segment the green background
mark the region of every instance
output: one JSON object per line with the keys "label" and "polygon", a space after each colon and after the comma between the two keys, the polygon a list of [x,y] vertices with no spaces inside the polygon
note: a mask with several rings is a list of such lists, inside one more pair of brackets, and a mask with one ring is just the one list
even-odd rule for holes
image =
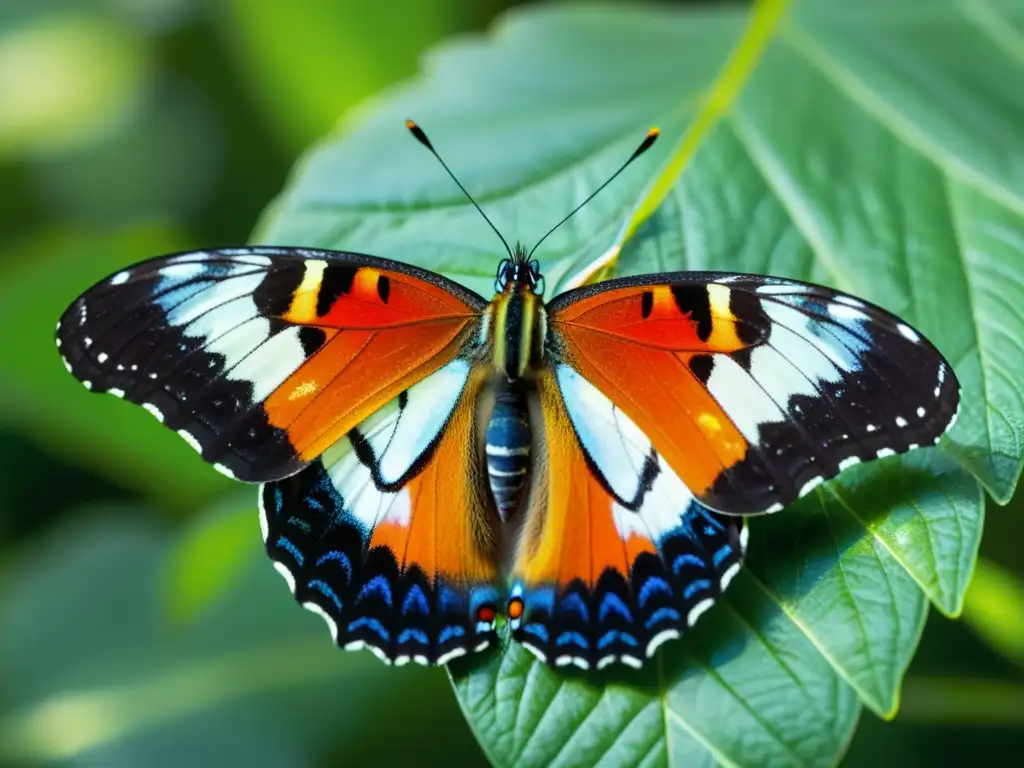
{"label": "green background", "polygon": [[[443,670],[386,669],[368,654],[343,654],[331,648],[319,620],[295,607],[260,550],[253,491],[224,480],[140,409],[88,394],[64,373],[51,339],[55,319],[76,294],[113,269],[167,250],[248,242],[257,223],[260,240],[352,247],[419,262],[486,290],[499,251],[423,150],[401,134],[401,117],[416,117],[508,236],[528,239],[580,195],[581,180],[552,173],[597,155],[584,180],[593,187],[656,119],[666,133],[646,173],[668,158],[743,28],[743,7],[661,2],[662,12],[692,11],[679,44],[669,26],[584,10],[586,24],[538,9],[502,16],[510,2],[426,0],[387,3],[387,14],[355,0],[307,0],[292,6],[273,0],[4,0],[0,16],[0,762],[293,765],[486,763]],[[870,189],[873,176],[899,167],[908,200],[928,198],[913,166],[839,98],[822,98],[815,121],[795,132],[774,117],[774,92],[795,86],[783,52],[772,48],[725,127],[718,128],[660,211],[641,228],[621,271],[655,270],[682,251],[689,267],[743,267],[843,284],[899,309],[899,294],[887,294],[886,201],[821,193],[814,207],[793,196],[800,174],[785,172],[771,148],[811,147],[806,174],[814,178],[817,138],[843,129],[870,138],[844,172]],[[1024,555],[1024,494],[1003,508],[989,503],[979,565],[959,622],[932,611],[899,693],[906,657],[843,672],[866,705],[844,762],[848,765],[943,765],[1024,752]],[[1024,66],[1024,23],[993,28],[983,3],[973,3],[949,26],[937,11],[932,53],[973,25],[989,33],[965,65],[944,72],[941,59],[914,50],[900,18],[816,26],[814,2],[802,3],[806,30],[831,30],[832,38],[790,35],[794,50],[868,56],[862,67],[924,73],[922,93],[899,94],[947,150],[973,134],[992,156],[960,154],[976,174],[1001,174],[1012,193],[1024,173],[1024,104],[1011,82]],[[820,552],[813,521],[830,519],[829,496],[796,511],[812,521],[798,531],[773,520],[751,539],[763,552],[751,569],[813,624],[822,597],[799,587],[814,558],[858,568],[860,561]],[[606,248],[642,193],[646,176],[628,174],[550,243],[552,285]],[[866,507],[883,509],[899,464],[858,473],[835,487]],[[780,235],[741,154],[757,159],[783,209],[823,242]],[[492,760],[502,715],[474,710],[487,670],[458,678],[462,700]],[[1002,499],[1011,493],[1008,450],[955,454]],[[1012,284],[986,308],[983,323],[1007,333],[994,357],[1019,344],[1023,332]],[[1017,393],[1003,443],[1012,444],[1024,370],[1008,365],[1003,389],[985,390],[995,405]],[[915,256],[923,272],[902,278],[944,299],[954,286]],[[933,300],[935,331],[955,349],[962,320]],[[583,743],[558,755],[563,763],[616,759]],[[849,270],[831,271],[816,255],[825,252],[864,254]],[[986,54],[1004,44],[1017,74],[983,68]],[[958,602],[938,576],[929,599],[952,614]],[[515,189],[542,186],[550,203],[507,202]],[[706,207],[707,194],[723,176],[735,184],[721,206]],[[322,142],[293,170],[299,157],[342,119],[345,142]],[[555,711],[556,739],[570,740],[574,712]],[[714,219],[717,210],[746,211],[749,197],[755,215],[738,223]],[[929,114],[926,96],[942,92],[957,109]],[[496,23],[507,33],[493,50],[476,35]],[[669,243],[659,233],[681,217],[685,242]],[[926,457],[923,472],[953,476],[953,466]],[[1007,281],[1019,278],[1020,249],[1006,255]],[[923,596],[897,606],[924,621]],[[733,266],[705,256],[728,250],[739,253]],[[812,225],[836,210],[842,217],[834,229]],[[617,57],[607,54],[607,34],[622,35]],[[973,549],[968,559],[954,591],[961,592],[970,576]],[[713,626],[694,642],[718,648]],[[796,748],[792,761],[817,765],[817,758]],[[415,88],[398,84],[419,71],[428,72]],[[876,239],[858,240],[858,216]],[[908,580],[904,571],[879,569],[887,578]],[[892,639],[912,654],[914,637]],[[841,704],[856,721],[853,694]],[[1012,19],[1020,4],[1000,3]],[[980,204],[963,192],[964,210]],[[633,86],[639,70],[650,89]],[[900,632],[914,636],[918,618]]]}

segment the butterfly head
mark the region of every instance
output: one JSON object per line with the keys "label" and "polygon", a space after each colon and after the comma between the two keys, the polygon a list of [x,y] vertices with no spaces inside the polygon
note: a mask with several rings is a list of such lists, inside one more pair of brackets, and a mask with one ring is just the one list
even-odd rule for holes
{"label": "butterfly head", "polygon": [[499,293],[511,292],[518,293],[531,293],[542,294],[544,289],[544,280],[538,260],[531,259],[521,244],[517,244],[510,258],[502,259],[498,266],[495,282],[495,291]]}

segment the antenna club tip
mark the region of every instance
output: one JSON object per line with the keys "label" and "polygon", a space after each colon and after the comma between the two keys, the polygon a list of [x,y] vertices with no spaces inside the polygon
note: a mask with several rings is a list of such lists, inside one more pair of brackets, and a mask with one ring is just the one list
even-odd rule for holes
{"label": "antenna club tip", "polygon": [[652,126],[649,130],[647,135],[649,139],[653,140],[660,136],[661,132],[660,128],[656,126]]}
{"label": "antenna club tip", "polygon": [[434,150],[429,140],[423,131],[417,123],[410,119],[405,119],[405,126],[419,142],[432,151]]}

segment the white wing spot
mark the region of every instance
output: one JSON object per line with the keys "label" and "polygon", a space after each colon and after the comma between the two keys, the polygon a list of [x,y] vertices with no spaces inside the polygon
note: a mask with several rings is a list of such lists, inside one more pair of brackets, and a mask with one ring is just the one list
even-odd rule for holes
{"label": "white wing spot", "polygon": [[154,405],[150,403],[142,403],[142,407],[146,410],[150,412],[158,421],[163,422],[164,418],[162,413],[159,408]]}
{"label": "white wing spot", "polygon": [[898,332],[904,337],[913,343],[917,343],[921,341],[920,335],[907,325],[903,323],[898,323],[897,328]]}
{"label": "white wing spot", "polygon": [[92,382],[87,380],[82,380],[82,384],[86,389],[91,390],[92,390]]}
{"label": "white wing spot", "polygon": [[713,606],[714,600],[710,598],[706,598],[698,603],[688,612],[686,619],[687,625],[688,626],[692,627],[703,614]]}
{"label": "white wing spot", "polygon": [[885,458],[891,456],[896,455],[895,451],[889,448],[882,448],[877,451],[877,458]]}
{"label": "white wing spot", "polygon": [[799,491],[798,495],[802,497],[809,493],[822,484],[824,480],[822,476],[818,476],[808,481]]}
{"label": "white wing spot", "polygon": [[877,427],[876,426],[871,424],[867,424],[865,428],[867,432],[871,433],[872,432],[876,431]]}
{"label": "white wing spot", "polygon": [[870,319],[864,312],[845,302],[831,305],[828,311],[834,318],[858,322],[862,322]]}
{"label": "white wing spot", "polygon": [[[462,656],[466,654],[466,650],[462,647],[458,647],[438,657],[436,662],[439,666],[444,665],[454,659]],[[527,646],[528,650],[534,650],[528,646]]]}
{"label": "white wing spot", "polygon": [[221,463],[214,463],[213,468],[221,474],[229,478],[233,479],[237,479],[233,471]]}
{"label": "white wing spot", "polygon": [[294,577],[288,568],[280,562],[274,561],[273,564],[274,568],[281,574],[288,586],[290,591],[294,594],[296,587]]}
{"label": "white wing spot", "polygon": [[269,526],[263,499],[264,486],[260,486],[258,493],[259,524],[263,540],[265,544],[269,535]]}
{"label": "white wing spot", "polygon": [[115,285],[120,285],[126,282],[130,275],[129,271],[122,271],[113,276],[110,281],[110,284]]}
{"label": "white wing spot", "polygon": [[914,450],[920,447],[918,443],[913,443],[908,446],[908,450]]}
{"label": "white wing spot", "polygon": [[902,416],[897,416],[895,420],[896,425],[901,428],[906,427],[908,423]]}
{"label": "white wing spot", "polygon": [[304,602],[302,607],[311,612],[320,616],[326,623],[330,631],[334,643],[337,644],[338,638],[338,628],[334,619],[319,605],[314,602]]}
{"label": "white wing spot", "polygon": [[120,398],[123,398],[125,394],[124,390],[117,388],[110,388],[106,392]]}
{"label": "white wing spot", "polygon": [[97,355],[97,360],[99,363],[103,363],[107,361],[108,357],[109,357],[107,353],[103,352],[102,352]]}
{"label": "white wing spot", "polygon": [[923,418],[926,414],[926,409],[923,407],[918,407],[916,412],[918,417]]}
{"label": "white wing spot", "polygon": [[838,467],[841,472],[848,468],[860,463],[861,459],[856,456],[851,456],[839,462]]}
{"label": "white wing spot", "polygon": [[[783,284],[768,284],[757,287],[756,292],[760,294],[771,295],[776,294],[787,295],[794,294],[798,295],[807,293],[809,290],[806,286],[785,283]],[[730,280],[723,280],[723,282],[730,282]]]}
{"label": "white wing spot", "polygon": [[185,430],[178,430],[179,436],[187,442],[193,449],[201,454],[202,452],[202,446],[192,434]]}
{"label": "white wing spot", "polygon": [[741,567],[741,563],[737,562],[731,565],[722,575],[720,581],[720,589],[724,591],[739,572]]}
{"label": "white wing spot", "polygon": [[88,348],[92,346],[93,340],[89,337],[84,337],[83,342],[85,348]]}

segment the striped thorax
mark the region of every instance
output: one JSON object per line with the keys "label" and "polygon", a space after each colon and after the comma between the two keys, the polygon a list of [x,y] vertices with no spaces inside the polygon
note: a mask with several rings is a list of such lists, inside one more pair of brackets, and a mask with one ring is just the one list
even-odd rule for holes
{"label": "striped thorax", "polygon": [[517,249],[513,257],[502,262],[496,282],[497,293],[489,309],[491,321],[489,325],[493,343],[493,366],[496,372],[512,382],[526,378],[542,362],[546,330],[546,313],[538,287],[540,275],[536,262],[528,261],[524,253]]}

